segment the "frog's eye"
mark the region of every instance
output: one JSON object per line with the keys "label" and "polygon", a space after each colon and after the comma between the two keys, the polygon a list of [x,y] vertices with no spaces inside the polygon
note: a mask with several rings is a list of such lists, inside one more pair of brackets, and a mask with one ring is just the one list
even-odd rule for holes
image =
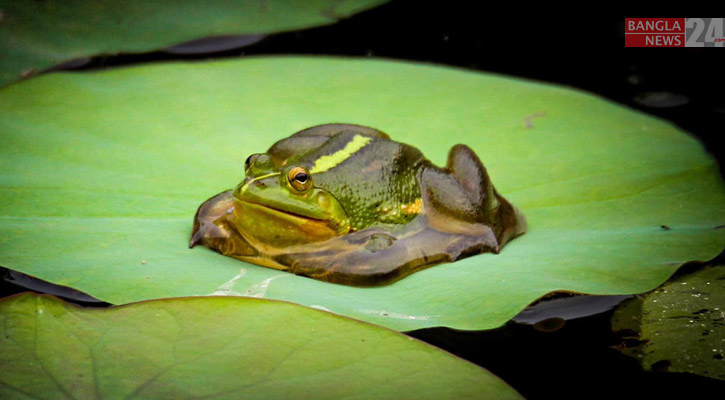
{"label": "frog's eye", "polygon": [[289,185],[293,190],[299,193],[303,193],[309,190],[312,186],[312,180],[311,176],[309,172],[306,168],[302,167],[295,167],[290,169],[287,177]]}
{"label": "frog's eye", "polygon": [[250,166],[253,165],[257,158],[258,158],[259,154],[252,154],[246,159],[245,164],[245,171],[249,170]]}

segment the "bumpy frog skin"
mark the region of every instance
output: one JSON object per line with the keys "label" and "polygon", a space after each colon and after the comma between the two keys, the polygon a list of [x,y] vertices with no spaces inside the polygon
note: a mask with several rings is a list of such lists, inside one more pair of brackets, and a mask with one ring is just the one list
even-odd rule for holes
{"label": "bumpy frog skin", "polygon": [[306,129],[276,143],[265,154],[252,154],[245,163],[245,179],[234,188],[214,196],[200,206],[195,217],[190,247],[200,243],[225,255],[253,263],[325,281],[357,286],[368,286],[386,284],[429,266],[487,252],[497,253],[506,242],[526,231],[524,215],[496,192],[483,165],[473,151],[465,145],[456,145],[450,151],[445,169],[435,166],[414,147],[393,141],[383,132],[363,126],[342,124],[326,124]]}

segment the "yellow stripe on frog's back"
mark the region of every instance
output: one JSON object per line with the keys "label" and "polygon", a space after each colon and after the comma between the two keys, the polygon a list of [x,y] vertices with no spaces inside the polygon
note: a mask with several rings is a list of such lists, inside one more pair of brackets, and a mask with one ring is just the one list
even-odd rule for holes
{"label": "yellow stripe on frog's back", "polygon": [[312,174],[324,172],[333,168],[343,162],[370,142],[372,138],[359,135],[355,135],[345,146],[344,148],[334,153],[320,157],[315,161],[314,166],[309,170]]}

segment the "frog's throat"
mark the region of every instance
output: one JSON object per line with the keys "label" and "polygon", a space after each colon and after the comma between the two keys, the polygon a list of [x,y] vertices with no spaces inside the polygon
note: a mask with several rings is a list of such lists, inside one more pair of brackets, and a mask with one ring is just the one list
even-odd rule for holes
{"label": "frog's throat", "polygon": [[327,218],[321,219],[303,215],[290,213],[279,209],[245,200],[236,199],[236,201],[243,202],[246,208],[256,209],[260,211],[274,216],[295,225],[299,225],[312,223],[318,225],[325,225],[334,231],[336,235],[344,235],[350,231],[350,224],[347,219],[339,220],[331,216]]}

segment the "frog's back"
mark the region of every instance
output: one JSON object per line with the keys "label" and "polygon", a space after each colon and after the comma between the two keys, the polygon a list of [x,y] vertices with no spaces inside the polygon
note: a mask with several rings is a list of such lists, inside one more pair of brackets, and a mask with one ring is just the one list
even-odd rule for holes
{"label": "frog's back", "polygon": [[359,125],[349,124],[324,124],[305,129],[277,142],[271,146],[267,153],[272,156],[280,163],[295,157],[301,157],[308,153],[325,145],[329,139],[344,133],[352,133],[365,137],[376,138],[390,140],[389,136],[383,132],[376,129]]}
{"label": "frog's back", "polygon": [[419,167],[425,159],[420,151],[411,146],[390,140],[386,134],[375,129],[354,125],[332,124],[307,129],[275,144],[268,152],[285,165],[298,165],[306,167],[311,173],[315,186],[325,189],[335,196],[349,215],[352,229],[361,230],[377,223],[403,224],[408,222],[418,214],[411,205],[420,204],[420,187],[417,178]]}

